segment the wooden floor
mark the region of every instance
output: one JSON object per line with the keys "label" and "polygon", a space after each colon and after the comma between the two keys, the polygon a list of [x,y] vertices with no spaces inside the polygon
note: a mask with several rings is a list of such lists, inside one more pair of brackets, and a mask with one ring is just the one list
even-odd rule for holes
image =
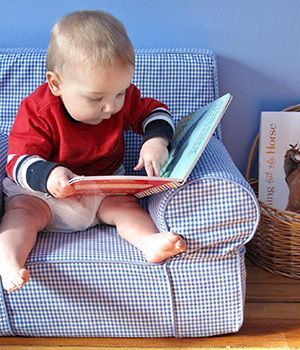
{"label": "wooden floor", "polygon": [[71,339],[67,338],[0,338],[0,348],[10,350],[84,350],[94,350],[98,349],[111,350],[126,348],[133,350],[159,350],[178,349],[182,350],[203,349],[300,349],[300,281],[272,274],[261,269],[248,262],[247,295],[245,321],[241,330],[236,334],[207,338],[189,338],[183,339],[165,338],[143,339],[97,338],[75,338]]}

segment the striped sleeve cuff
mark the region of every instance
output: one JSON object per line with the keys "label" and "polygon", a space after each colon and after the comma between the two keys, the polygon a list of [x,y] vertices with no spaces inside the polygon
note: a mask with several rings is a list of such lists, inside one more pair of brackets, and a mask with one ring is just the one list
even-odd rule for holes
{"label": "striped sleeve cuff", "polygon": [[170,125],[174,133],[175,129],[173,119],[171,114],[167,109],[161,108],[157,108],[152,111],[143,122],[142,125],[143,132],[145,133],[146,129],[148,124],[156,120],[163,120]]}
{"label": "striped sleeve cuff", "polygon": [[162,137],[168,140],[170,144],[173,137],[175,128],[171,114],[165,109],[160,108],[155,110],[143,121],[143,133],[144,131],[143,143],[151,138],[156,137]]}
{"label": "striped sleeve cuff", "polygon": [[26,155],[19,160],[15,166],[14,172],[13,176],[16,183],[17,183],[22,187],[26,189],[48,193],[46,185],[50,172],[56,167],[60,165],[60,164],[47,161],[38,156],[34,156]]}

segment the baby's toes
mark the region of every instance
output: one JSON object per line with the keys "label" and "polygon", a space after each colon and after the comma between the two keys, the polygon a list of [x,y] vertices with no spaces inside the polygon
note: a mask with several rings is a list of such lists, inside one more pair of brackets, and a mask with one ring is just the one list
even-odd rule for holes
{"label": "baby's toes", "polygon": [[186,243],[183,239],[179,237],[178,241],[176,242],[175,247],[177,251],[182,252],[186,250]]}
{"label": "baby's toes", "polygon": [[17,290],[22,288],[27,281],[28,281],[30,276],[28,270],[27,270],[23,268],[21,270],[9,279],[10,278],[3,278],[2,280],[4,289],[10,292],[13,292]]}
{"label": "baby's toes", "polygon": [[178,242],[179,241],[183,240],[179,235],[173,232],[168,232],[167,235],[169,242],[171,242],[171,243],[176,245]]}
{"label": "baby's toes", "polygon": [[17,284],[18,289],[22,288],[27,281],[28,281],[30,276],[28,270],[22,268],[18,273],[15,281]]}
{"label": "baby's toes", "polygon": [[173,232],[168,232],[169,236],[168,238],[169,240],[173,245],[176,250],[180,252],[185,250],[186,248],[186,243],[184,239],[179,235]]}
{"label": "baby's toes", "polygon": [[13,280],[9,280],[5,279],[2,275],[2,281],[3,289],[9,292],[13,292],[17,290],[18,288],[16,284],[15,284]]}

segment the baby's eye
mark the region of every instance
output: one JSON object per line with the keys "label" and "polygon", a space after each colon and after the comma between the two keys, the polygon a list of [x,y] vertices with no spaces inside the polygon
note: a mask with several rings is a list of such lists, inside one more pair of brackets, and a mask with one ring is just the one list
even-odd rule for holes
{"label": "baby's eye", "polygon": [[101,102],[103,98],[101,97],[94,98],[92,97],[88,97],[88,101],[89,100],[93,102]]}
{"label": "baby's eye", "polygon": [[119,97],[123,97],[125,95],[125,91],[124,91],[120,93],[116,96]]}

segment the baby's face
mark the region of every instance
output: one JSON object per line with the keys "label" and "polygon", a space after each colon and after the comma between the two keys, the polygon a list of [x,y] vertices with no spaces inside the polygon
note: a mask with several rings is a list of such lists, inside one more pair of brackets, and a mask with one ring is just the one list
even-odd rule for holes
{"label": "baby's face", "polygon": [[121,110],[124,104],[126,90],[130,85],[134,72],[134,67],[130,65],[126,66],[121,66],[103,69],[85,70],[80,70],[74,73],[72,77],[64,77],[61,81],[61,97],[67,110],[74,119],[83,123],[92,125],[96,125],[109,118]]}

